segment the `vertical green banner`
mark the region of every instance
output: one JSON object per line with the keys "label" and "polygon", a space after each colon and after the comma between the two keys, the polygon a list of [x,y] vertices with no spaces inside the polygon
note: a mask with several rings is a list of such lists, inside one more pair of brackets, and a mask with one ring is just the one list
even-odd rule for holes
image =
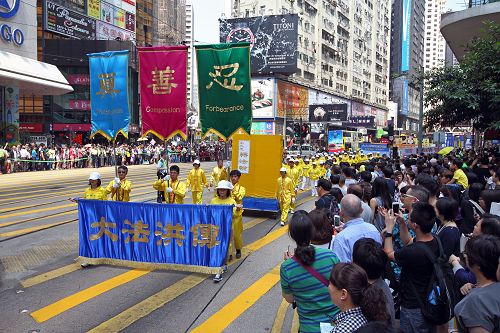
{"label": "vertical green banner", "polygon": [[211,132],[226,140],[240,128],[249,134],[251,130],[251,119],[252,115],[251,104],[250,52],[250,43],[239,43],[237,44],[220,44],[196,46],[196,53],[197,59],[200,119],[204,136]]}

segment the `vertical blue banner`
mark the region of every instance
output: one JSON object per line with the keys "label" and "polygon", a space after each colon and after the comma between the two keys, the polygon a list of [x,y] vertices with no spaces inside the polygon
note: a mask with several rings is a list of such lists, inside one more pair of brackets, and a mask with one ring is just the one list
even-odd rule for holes
{"label": "vertical blue banner", "polygon": [[408,115],[409,109],[408,103],[409,105],[409,94],[408,79],[407,81],[406,79],[402,81],[402,103],[401,114],[404,115]]}
{"label": "vertical blue banner", "polygon": [[445,147],[454,147],[454,137],[453,133],[446,133],[445,136]]}
{"label": "vertical blue banner", "polygon": [[402,12],[403,16],[402,29],[401,57],[401,72],[405,72],[409,70],[410,54],[410,44],[411,22],[411,0],[403,0],[403,8]]}
{"label": "vertical blue banner", "polygon": [[226,205],[166,205],[126,202],[85,200],[78,200],[79,231],[79,252],[80,260],[93,264],[111,264],[132,267],[156,269],[173,269],[206,273],[218,273],[224,264],[230,241],[233,207]]}
{"label": "vertical blue banner", "polygon": [[128,138],[128,128],[130,116],[128,93],[128,50],[123,51],[113,51],[89,54],[90,74],[91,111],[92,129],[92,137],[98,133],[110,140],[115,139],[118,134],[121,133]]}

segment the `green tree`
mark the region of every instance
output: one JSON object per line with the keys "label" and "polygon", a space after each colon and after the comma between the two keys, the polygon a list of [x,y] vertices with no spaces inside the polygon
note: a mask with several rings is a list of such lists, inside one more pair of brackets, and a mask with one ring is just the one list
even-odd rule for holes
{"label": "green tree", "polygon": [[459,65],[452,67],[439,67],[427,72],[418,79],[425,79],[425,104],[428,109],[424,116],[426,127],[430,129],[441,126],[453,126],[471,122],[476,130],[483,130],[490,128],[500,128],[500,92],[499,88],[500,80],[500,25],[487,22],[484,36],[475,39],[468,46],[468,51]]}

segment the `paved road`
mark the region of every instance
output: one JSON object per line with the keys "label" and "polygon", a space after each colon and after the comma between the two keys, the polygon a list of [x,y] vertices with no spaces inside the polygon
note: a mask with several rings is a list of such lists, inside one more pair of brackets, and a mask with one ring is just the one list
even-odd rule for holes
{"label": "paved road", "polygon": [[[287,234],[287,227],[280,227],[278,221],[266,215],[244,216],[244,241],[243,258],[232,261],[223,281],[216,285],[208,275],[168,271],[151,271],[101,265],[82,269],[74,260],[78,254],[78,224],[75,204],[66,200],[70,197],[82,195],[90,169],[77,169],[0,175],[0,332],[188,332],[297,332],[298,322],[296,313],[282,300],[279,282],[279,265],[288,246],[293,247],[293,243]],[[157,193],[151,187],[157,175],[153,166],[130,166],[128,178],[133,182],[132,201],[155,202]],[[312,210],[313,202],[307,193],[301,193],[299,197],[300,209]],[[114,168],[100,168],[105,184],[114,177]],[[182,177],[186,176],[192,165],[180,164]],[[201,166],[208,172],[215,163],[205,163]],[[209,202],[213,193],[205,193],[204,202]],[[191,200],[189,192],[187,202]]]}

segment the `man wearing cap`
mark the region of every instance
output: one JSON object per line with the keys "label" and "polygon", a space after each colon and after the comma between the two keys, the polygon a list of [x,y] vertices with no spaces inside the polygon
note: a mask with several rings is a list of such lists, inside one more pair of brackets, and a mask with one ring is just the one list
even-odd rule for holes
{"label": "man wearing cap", "polygon": [[[243,246],[243,240],[242,236],[243,230],[243,223],[242,221],[243,209],[239,209],[233,214],[232,231],[233,229],[234,246],[236,250],[236,258],[241,258],[241,250]],[[232,170],[230,173],[230,180],[233,187],[231,191],[231,197],[233,198],[237,205],[243,206],[243,198],[245,197],[246,189],[238,183],[242,173],[238,170]],[[232,255],[232,243],[231,241],[229,248],[230,259]]]}
{"label": "man wearing cap", "polygon": [[308,158],[307,157],[304,159],[304,163],[302,167],[302,181],[301,190],[304,190],[306,186],[309,182],[309,175],[311,167],[311,165]]}
{"label": "man wearing cap", "polygon": [[317,162],[313,162],[312,165],[312,167],[309,173],[311,190],[311,196],[316,196],[318,195],[316,189],[317,182],[320,177],[321,171],[317,164]]}
{"label": "man wearing cap", "polygon": [[124,165],[122,165],[117,168],[118,177],[116,177],[110,182],[106,188],[107,194],[111,194],[112,200],[119,201],[130,202],[130,194],[132,185],[131,181],[126,179],[128,172],[128,168]]}
{"label": "man wearing cap", "polygon": [[283,167],[279,170],[281,175],[277,180],[277,188],[276,197],[279,202],[280,207],[281,211],[281,226],[284,226],[287,221],[288,215],[290,209],[290,205],[292,200],[292,196],[294,193],[294,188],[292,179],[287,176],[287,169]]}
{"label": "man wearing cap", "polygon": [[155,190],[164,192],[166,198],[165,202],[171,204],[183,204],[186,191],[186,184],[178,179],[180,168],[176,165],[171,165],[170,168],[170,174],[165,176],[161,179],[158,180],[152,185]]}
{"label": "man wearing cap", "polygon": [[193,204],[202,204],[202,198],[203,190],[206,186],[208,189],[208,183],[204,171],[200,167],[200,162],[197,158],[193,163],[193,169],[189,172],[186,185],[187,187],[187,191],[191,190],[192,196]]}
{"label": "man wearing cap", "polygon": [[[228,172],[226,168],[224,167],[222,159],[218,159],[217,162],[217,166],[214,167],[211,174],[210,181],[210,187],[213,187],[217,185],[220,180],[227,180],[228,178]],[[214,191],[214,197],[217,196],[216,191]]]}
{"label": "man wearing cap", "polygon": [[291,201],[290,206],[290,212],[293,213],[295,208],[295,203],[297,194],[299,179],[300,179],[299,174],[299,170],[295,165],[295,161],[292,157],[288,162],[287,175],[292,181],[293,189]]}

